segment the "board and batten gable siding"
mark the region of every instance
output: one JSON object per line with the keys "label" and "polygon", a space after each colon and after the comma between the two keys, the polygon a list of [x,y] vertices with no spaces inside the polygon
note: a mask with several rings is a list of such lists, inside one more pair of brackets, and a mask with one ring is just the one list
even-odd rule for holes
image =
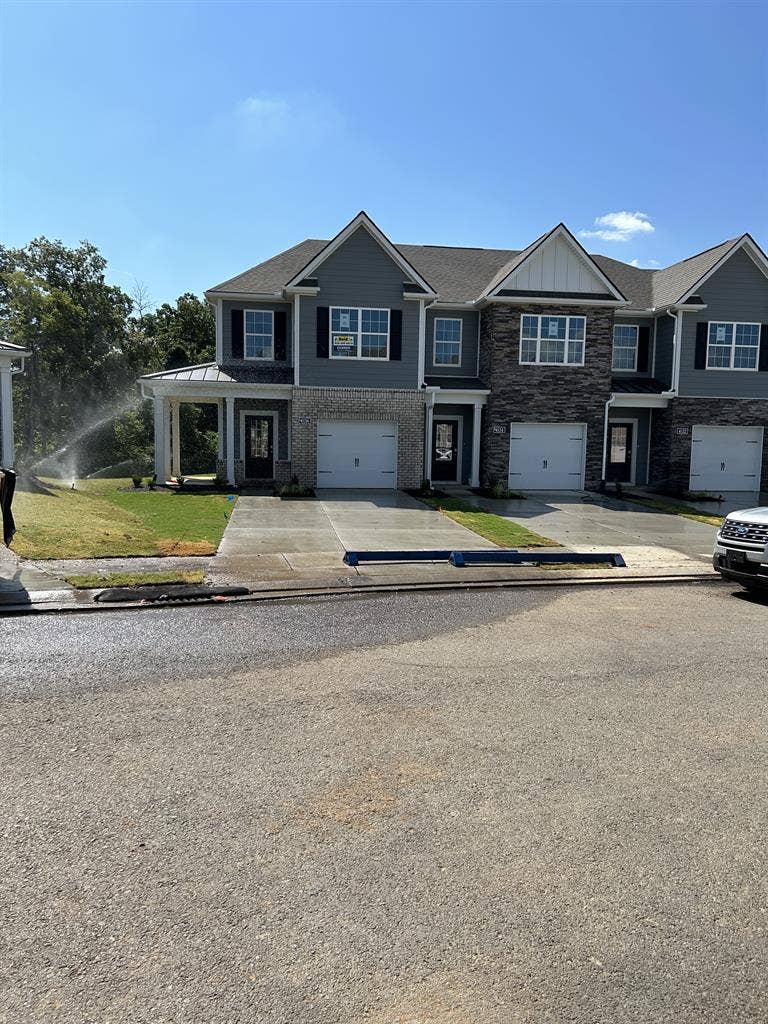
{"label": "board and batten gable siding", "polygon": [[[300,338],[299,381],[302,386],[353,387],[395,389],[416,389],[418,385],[418,342],[419,302],[403,299],[403,285],[406,275],[362,226],[319,266],[313,276],[318,279],[319,291],[318,296],[302,296],[300,303]],[[402,358],[398,360],[337,359],[317,357],[317,306],[398,309],[402,311]]]}
{"label": "board and batten gable siding", "polygon": [[582,254],[576,251],[571,243],[561,237],[556,237],[548,240],[505,279],[499,288],[527,292],[548,291],[590,293],[596,294],[606,292],[606,285],[589,265]]}
{"label": "board and batten gable siding", "polygon": [[[476,377],[478,370],[478,342],[479,314],[476,310],[454,309],[426,310],[426,335],[425,372],[429,376],[468,377]],[[460,319],[462,324],[461,365],[434,365],[434,335],[436,319]]]}
{"label": "board and batten gable siding", "polygon": [[274,362],[274,366],[292,366],[293,345],[292,340],[292,304],[284,302],[250,301],[236,301],[224,300],[222,304],[223,321],[222,326],[222,345],[223,355],[221,365],[249,366],[249,367],[270,365],[266,362],[243,359],[232,359],[232,309],[240,309],[282,311],[286,313],[286,357],[285,361]]}
{"label": "board and batten gable siding", "polygon": [[675,322],[671,316],[664,314],[656,318],[655,337],[655,363],[651,360],[651,368],[656,379],[667,387],[671,387],[673,362]]}
{"label": "board and batten gable siding", "polygon": [[696,291],[707,306],[706,310],[684,313],[683,318],[682,345],[679,384],[679,395],[684,396],[751,398],[768,399],[768,371],[695,370],[696,325],[698,321],[713,321],[746,322],[762,324],[768,323],[768,279],[743,250],[739,250]]}

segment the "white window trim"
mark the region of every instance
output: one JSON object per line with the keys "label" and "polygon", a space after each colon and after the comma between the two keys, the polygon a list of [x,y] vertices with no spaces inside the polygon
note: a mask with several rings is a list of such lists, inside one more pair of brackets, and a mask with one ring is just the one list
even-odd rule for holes
{"label": "white window trim", "polygon": [[[330,306],[329,311],[329,358],[347,362],[355,360],[360,361],[389,361],[390,355],[391,310],[387,308],[365,307],[354,307],[348,306],[338,307]],[[387,343],[385,356],[361,356],[362,338],[362,314],[364,310],[372,312],[387,312]],[[355,310],[358,315],[358,328],[356,332],[351,330],[343,332],[339,331],[334,332],[332,327],[334,310]],[[356,334],[357,338],[356,355],[352,356],[333,355],[333,333]],[[381,333],[379,332],[364,332],[368,333]]]}
{"label": "white window trim", "polygon": [[[275,410],[249,409],[242,409],[240,413],[240,437],[239,460],[242,464],[243,474],[245,478],[245,421],[247,416],[258,416],[266,418],[272,418],[273,422],[273,443],[272,472],[271,479],[274,479],[276,462],[278,461],[279,439],[278,431],[279,429],[279,413]],[[270,477],[264,477],[265,481]]]}
{"label": "white window trim", "polygon": [[[718,320],[714,321],[707,321],[707,349],[705,370],[709,371],[736,372],[757,372],[759,368],[761,337],[761,324],[743,321],[729,321]],[[754,367],[735,367],[733,363],[735,358],[736,338],[736,329],[737,325],[746,326],[754,326],[758,327],[756,351],[756,362]],[[732,325],[733,329],[732,339],[730,343],[730,366],[709,366],[709,360],[711,343],[716,347],[725,347],[726,343],[710,342],[712,324]],[[753,347],[740,345],[739,347]]]}
{"label": "white window trim", "polygon": [[[435,317],[433,325],[433,347],[432,360],[433,366],[461,369],[463,354],[463,319],[459,317]],[[438,362],[436,356],[436,348],[438,341],[436,336],[437,330],[437,325],[439,321],[447,321],[458,322],[459,326],[458,352],[459,358],[457,363],[452,363]],[[440,342],[442,345],[446,342]]]}
{"label": "white window trim", "polygon": [[[274,362],[275,343],[274,332],[274,311],[256,308],[246,308],[243,312],[243,359],[250,361],[255,361]],[[269,356],[247,356],[247,340],[248,334],[254,335],[256,333],[247,331],[247,316],[248,312],[268,313],[270,317],[271,353]]]}
{"label": "white window trim", "polygon": [[[614,324],[613,332],[612,351],[612,362],[611,366],[612,370],[619,373],[624,372],[637,372],[637,368],[639,344],[639,324],[621,323],[619,324]],[[616,340],[615,336],[617,327],[629,327],[634,328],[635,332],[634,357],[634,362],[632,368],[622,367],[616,367],[614,364],[616,345]],[[622,345],[620,347],[626,349],[630,346]]]}
{"label": "white window trim", "polygon": [[[585,366],[586,352],[586,316],[579,315],[545,314],[534,314],[526,313],[520,315],[519,340],[519,365],[531,365],[569,367]],[[543,317],[551,318],[558,317],[566,319],[566,339],[551,339],[552,340],[565,340],[565,355],[568,356],[568,342],[576,339],[568,339],[570,324],[571,320],[582,320],[584,324],[584,337],[581,341],[582,347],[582,360],[578,362],[570,362],[566,359],[562,362],[540,360],[541,341],[550,339],[541,337],[541,324]],[[537,321],[538,325],[536,343],[536,360],[522,360],[523,336],[523,316],[534,317]],[[524,339],[529,341],[534,339]]]}

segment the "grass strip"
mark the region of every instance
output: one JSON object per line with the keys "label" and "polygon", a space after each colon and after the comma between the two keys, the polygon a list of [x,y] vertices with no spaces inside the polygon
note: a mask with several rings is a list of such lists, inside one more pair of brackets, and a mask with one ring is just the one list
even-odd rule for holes
{"label": "grass strip", "polygon": [[460,499],[418,497],[420,501],[451,519],[462,526],[502,547],[560,547],[554,541],[531,531],[512,520],[481,509]]}
{"label": "grass strip", "polygon": [[180,570],[176,571],[118,572],[102,574],[97,573],[67,576],[66,582],[79,589],[99,589],[109,587],[119,587],[134,586],[138,587],[162,584],[194,584],[203,582],[206,573],[201,570]]}
{"label": "grass strip", "polygon": [[718,527],[722,525],[725,517],[702,512],[694,507],[681,502],[669,501],[624,494],[620,500],[636,503],[662,513],[682,517],[709,525]]}

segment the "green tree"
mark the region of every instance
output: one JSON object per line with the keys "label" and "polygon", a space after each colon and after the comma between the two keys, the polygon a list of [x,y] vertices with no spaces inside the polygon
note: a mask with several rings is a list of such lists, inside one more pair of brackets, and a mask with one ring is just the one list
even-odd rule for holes
{"label": "green tree", "polygon": [[145,334],[153,343],[161,358],[163,367],[194,365],[212,361],[215,357],[215,319],[210,305],[191,293],[183,293],[173,305],[165,303],[142,318],[142,327]]}

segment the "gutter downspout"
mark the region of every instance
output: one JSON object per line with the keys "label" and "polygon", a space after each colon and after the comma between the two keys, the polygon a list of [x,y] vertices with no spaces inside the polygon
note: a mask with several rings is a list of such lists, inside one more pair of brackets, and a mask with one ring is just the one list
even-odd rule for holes
{"label": "gutter downspout", "polygon": [[613,392],[605,403],[604,426],[603,448],[602,465],[602,473],[601,478],[603,483],[606,484],[607,450],[609,418],[609,411],[614,402],[616,396]]}
{"label": "gutter downspout", "polygon": [[678,388],[681,351],[681,314],[668,309],[667,314],[674,320],[675,324],[673,339],[673,359],[671,379],[671,385],[669,394],[676,397]]}

